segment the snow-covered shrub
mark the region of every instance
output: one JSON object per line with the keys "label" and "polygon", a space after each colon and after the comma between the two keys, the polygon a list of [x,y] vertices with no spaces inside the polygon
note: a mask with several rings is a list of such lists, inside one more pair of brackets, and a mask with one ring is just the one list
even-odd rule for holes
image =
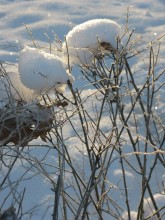
{"label": "snow-covered shrub", "polygon": [[[52,190],[52,194],[46,196],[42,201],[45,206],[44,216],[48,209],[55,219],[75,219],[115,219],[122,220],[163,219],[165,214],[164,205],[164,167],[165,163],[164,154],[165,141],[164,104],[164,67],[158,65],[160,48],[159,43],[160,39],[147,45],[137,42],[134,32],[126,29],[123,37],[120,26],[116,23],[107,19],[99,19],[86,22],[77,26],[69,32],[63,45],[63,50],[60,58],[55,55],[50,55],[37,49],[25,48],[21,53],[19,64],[19,74],[23,84],[40,96],[31,103],[19,102],[13,98],[16,103],[13,113],[15,122],[27,123],[31,130],[22,150],[22,140],[20,132],[16,142],[11,140],[15,145],[14,151],[10,142],[4,142],[5,146],[1,146],[1,155],[3,164],[1,169],[6,168],[8,172],[4,172],[1,187],[3,192],[3,187],[14,190],[10,198],[10,189],[2,207],[4,211],[8,200],[13,197],[13,204],[18,210],[18,217],[25,218],[31,216],[36,210],[25,212],[23,202],[26,198],[23,193],[18,193],[18,187],[21,182],[11,183],[10,172],[17,161],[21,161],[21,165],[32,172],[32,176],[40,175],[49,185]],[[43,157],[39,155],[33,155],[33,142],[28,142],[36,138],[35,131],[41,138],[36,150],[43,148],[48,149]],[[77,73],[85,86],[76,86],[73,82],[72,70],[74,72],[75,65],[79,67],[79,72]],[[67,90],[61,94],[56,86],[57,81],[67,85]],[[22,129],[21,123],[17,123],[13,130]],[[9,104],[5,106],[8,114],[13,107]],[[2,122],[1,130],[6,128],[6,118]],[[12,151],[14,156],[13,163],[9,162]],[[10,132],[9,137],[16,133]],[[42,130],[39,129],[43,122]],[[22,138],[26,140],[26,134]],[[2,107],[3,116],[5,113]],[[55,86],[55,90],[50,89]],[[46,145],[41,140],[46,141]],[[38,75],[33,76],[34,72]]]}

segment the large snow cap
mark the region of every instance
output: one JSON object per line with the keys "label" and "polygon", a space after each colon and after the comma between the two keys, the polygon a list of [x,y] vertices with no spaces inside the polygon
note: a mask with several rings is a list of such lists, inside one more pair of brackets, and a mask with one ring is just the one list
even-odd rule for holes
{"label": "large snow cap", "polygon": [[[120,35],[121,29],[120,25],[114,21],[109,19],[94,19],[85,22],[76,26],[67,34],[66,39],[69,55],[70,57],[71,55],[71,61],[78,63],[76,59],[76,57],[74,61],[74,56],[75,58],[78,54],[80,59],[79,62],[83,61],[84,63],[88,63],[88,56],[89,58],[89,64],[91,60],[90,52],[91,52],[96,49],[98,49],[99,45],[98,41],[102,43],[108,44],[112,46],[113,50],[117,48],[117,37]],[[66,43],[64,43],[63,46],[63,51],[65,55],[66,53]],[[88,49],[88,52],[84,50],[84,53],[80,53],[80,48],[84,49]]]}
{"label": "large snow cap", "polygon": [[37,49],[26,46],[20,53],[20,55],[18,67],[21,81],[27,87],[34,90],[35,91],[39,94],[43,92],[47,92],[54,87],[59,91],[61,92],[65,89],[65,85],[69,79],[71,83],[75,80],[74,79],[71,75],[67,73],[65,69],[61,59],[57,56],[45,52]]}

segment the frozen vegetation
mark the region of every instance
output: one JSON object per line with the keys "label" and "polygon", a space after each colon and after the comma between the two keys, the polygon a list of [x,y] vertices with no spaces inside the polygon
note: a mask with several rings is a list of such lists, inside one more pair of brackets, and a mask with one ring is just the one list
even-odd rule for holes
{"label": "frozen vegetation", "polygon": [[[4,1],[0,10],[2,14],[8,11],[7,19],[11,19],[8,9],[17,10],[18,4],[22,10],[28,8],[25,15],[19,10],[17,18],[12,17],[9,26],[14,28],[19,36],[15,46],[19,51],[14,50],[10,56],[17,57],[15,64],[17,71],[8,71],[8,64],[1,63],[0,90],[0,111],[1,115],[0,128],[0,152],[1,160],[0,169],[1,173],[0,192],[0,218],[11,219],[30,219],[77,220],[81,219],[124,220],[165,220],[165,196],[164,187],[165,183],[164,166],[165,129],[164,66],[164,38],[161,32],[163,23],[159,27],[155,20],[150,23],[155,25],[149,28],[144,25],[149,25],[149,19],[156,16],[161,24],[161,20],[158,16],[158,11],[163,15],[164,11],[161,1],[151,2],[154,6],[154,12],[152,12],[150,4],[141,1],[133,4],[139,9],[130,17],[133,24],[129,26],[129,19],[125,17],[122,25],[121,19],[108,19],[110,11],[109,1],[95,3],[95,10],[100,12],[102,16],[94,16],[89,20],[90,14],[86,14],[86,21],[71,23],[69,29],[62,34],[61,41],[56,37],[44,47],[42,37],[34,45],[33,33],[28,30],[30,41],[19,34],[20,29],[19,24],[22,15],[21,26],[24,17],[33,30],[55,22],[51,17],[51,9],[60,11],[60,21],[56,18],[56,23],[63,28],[64,20],[72,16],[73,20],[81,17],[81,13],[86,13],[85,4],[94,4],[85,1],[81,4],[73,0],[69,3],[65,1],[59,3],[46,0],[48,4],[36,1],[30,4],[36,7],[39,14],[34,15],[34,9],[28,6],[28,1],[18,1],[9,4]],[[134,26],[140,27],[140,32],[145,27],[145,33],[140,33],[147,38],[147,44],[135,33]],[[113,10],[118,3],[112,1],[111,12],[120,18],[124,16],[118,11]],[[61,14],[69,9],[69,13],[61,18]],[[93,19],[93,17],[104,17],[104,13],[107,19]],[[8,54],[8,48],[6,51],[0,53]],[[118,2],[121,8],[124,3]],[[45,16],[40,23],[40,17],[44,16]],[[140,15],[145,18],[140,20]],[[9,9],[4,7],[8,4]]]}

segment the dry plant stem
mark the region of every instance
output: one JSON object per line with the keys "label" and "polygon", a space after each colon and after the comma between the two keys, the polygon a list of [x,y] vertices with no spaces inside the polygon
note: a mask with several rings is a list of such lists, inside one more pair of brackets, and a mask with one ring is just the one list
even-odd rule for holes
{"label": "dry plant stem", "polygon": [[[84,213],[86,213],[87,213],[85,209]],[[84,214],[84,215],[85,215],[86,214]],[[101,216],[100,217],[101,219]]]}
{"label": "dry plant stem", "polygon": [[131,220],[131,217],[130,210],[131,212],[130,208],[130,204],[129,200],[128,191],[127,182],[125,174],[125,168],[123,163],[122,152],[121,148],[119,148],[119,152],[121,156],[120,159],[121,166],[122,170],[122,176],[124,184],[125,196],[126,203],[127,207],[128,216],[128,220]]}
{"label": "dry plant stem", "polygon": [[[98,128],[100,126],[97,125],[96,127]],[[101,114],[99,115],[102,115],[102,111],[101,109]],[[96,140],[96,136],[95,134],[95,138]],[[99,124],[100,119],[98,122]],[[97,130],[98,130],[98,129],[97,128]],[[98,194],[97,193],[97,195],[98,195]],[[85,211],[84,212],[85,214]]]}
{"label": "dry plant stem", "polygon": [[[145,186],[145,188],[148,187],[148,190],[152,200],[155,208],[157,209],[156,205],[153,198],[152,193],[148,184],[150,178],[149,177],[147,182],[146,177],[144,170],[145,172],[146,168],[146,158],[147,154],[146,153],[144,159],[144,164],[142,165],[140,158],[137,156],[136,156],[140,166],[143,171],[143,178],[141,179],[145,180],[145,182],[141,184]],[[137,101],[140,97],[140,96],[143,91],[143,90],[148,83],[148,80],[146,80],[146,82],[140,92],[139,90],[138,90],[135,83],[133,78],[132,75],[131,71],[129,67],[129,65],[126,61],[126,66],[129,71],[129,73],[131,77],[133,84],[134,86],[135,84],[135,88],[138,94],[136,99]],[[150,118],[149,115],[151,114],[152,102],[152,100],[150,104],[150,99],[148,99],[148,108],[147,115],[144,114],[144,119],[145,117],[147,131],[149,131],[149,122]],[[133,110],[136,103],[136,101],[135,100],[134,105],[132,102],[132,109],[129,114],[126,120],[125,117],[121,110],[120,111],[122,114],[122,120],[123,120],[126,127],[128,127],[127,122]],[[127,129],[131,141],[136,153],[137,150],[135,146],[136,146],[136,142],[133,141],[132,136],[129,130],[130,129]],[[152,140],[147,139],[150,137],[150,133],[147,133],[146,136],[146,143],[145,152],[147,153],[147,143]],[[152,96],[150,93],[149,86],[148,89],[148,96],[146,97],[152,97],[153,100],[154,91],[154,87],[152,85]],[[146,112],[144,107],[140,98],[140,100],[139,100],[142,108],[143,113],[144,112]],[[155,158],[155,162],[151,170],[153,170],[156,164],[156,160]],[[145,194],[145,190],[143,186],[143,191],[142,189],[143,195]],[[124,128],[123,126],[123,128],[120,133],[121,135]],[[149,74],[149,78],[150,76],[152,74]],[[130,216],[128,212],[129,217],[130,219]],[[150,175],[151,177],[151,173],[152,173],[151,171]],[[151,73],[151,71],[148,72]],[[120,135],[117,136],[120,137]],[[120,110],[120,107],[119,108]]]}
{"label": "dry plant stem", "polygon": [[17,216],[22,216],[22,212],[23,202],[25,195],[26,188],[25,187],[22,193],[21,198],[18,209],[17,214]]}
{"label": "dry plant stem", "polygon": [[[90,151],[93,149],[94,149],[95,144],[96,140],[96,138],[98,138],[100,127],[99,129],[100,123],[100,121],[102,117],[103,111],[104,102],[103,100],[102,104],[99,114],[97,122],[95,129],[95,131],[93,132],[95,132],[93,140],[91,140],[92,144],[91,146],[91,150]],[[92,170],[94,166],[95,168],[95,164],[93,166],[93,162],[94,163],[96,163],[97,160],[99,160],[100,157],[101,159],[101,152],[99,153],[98,151],[98,154],[95,154],[94,150],[93,152],[96,158],[96,159],[94,159],[90,162],[92,162]],[[98,191],[98,187],[96,184],[94,188],[96,195],[97,201],[99,201],[99,196],[100,198]],[[87,117],[86,114],[87,113],[84,109],[83,113],[85,114],[83,116],[85,120],[85,122]],[[79,97],[80,103],[82,103],[82,99],[81,101],[80,96]],[[87,128],[88,124],[86,121],[86,126]],[[86,133],[88,133],[88,129],[86,129]],[[84,214],[86,210],[84,207]],[[90,138],[89,136],[88,139]]]}
{"label": "dry plant stem", "polygon": [[[127,130],[130,138],[131,141],[132,139],[132,144],[134,147],[135,152],[137,152],[137,148],[136,147],[137,143],[139,143],[139,139],[137,138],[135,143],[132,137],[132,135],[127,124],[127,122],[129,119],[132,113],[137,102],[139,102],[141,106],[142,110],[142,111],[144,114],[144,118],[146,122],[146,126],[148,131],[149,131],[149,116],[152,103],[150,103],[150,107],[148,109],[148,113],[149,114],[145,115],[147,111],[145,109],[140,97],[143,91],[148,83],[148,78],[146,81],[143,86],[141,90],[139,91],[136,86],[136,82],[134,82],[131,71],[129,67],[129,65],[126,61],[127,72],[128,71],[131,76],[132,82],[138,95],[137,94],[136,99],[133,104],[133,99],[132,102],[132,108],[129,114],[125,120],[125,117],[123,111],[121,107],[120,101],[118,101],[118,103],[119,109],[122,114],[122,120],[123,120],[125,125],[122,129],[120,133],[117,135],[115,136],[118,136],[118,141],[126,126],[129,129]],[[143,165],[140,158],[137,154],[136,156],[138,161],[141,168],[142,171],[143,169],[143,178],[141,179],[145,180],[145,182],[141,184],[143,185],[147,185],[144,176],[145,177],[146,163],[146,159],[144,159],[144,164]],[[146,134],[146,138],[147,138],[145,143],[146,147],[144,148],[146,148],[145,152],[147,153],[148,144],[147,144],[149,141],[148,136],[149,138],[149,134]],[[118,112],[117,107],[115,113],[113,120],[114,127],[116,127],[116,122],[115,124],[116,118],[115,120],[115,115],[118,115]],[[130,206],[129,205],[129,203],[127,199],[127,206]],[[154,90],[152,90],[152,95],[153,97]],[[123,172],[123,180],[124,178],[125,174]],[[151,193],[149,185],[148,188],[148,189]],[[129,209],[130,211],[129,207],[128,208],[128,213],[130,212]],[[148,104],[150,100],[148,98]],[[126,193],[126,194],[128,199],[127,191]],[[130,218],[130,213],[129,215],[129,220]],[[149,92],[148,95],[149,96],[150,96]],[[147,156],[145,154],[145,156],[144,158]],[[124,167],[122,170],[124,171]],[[126,188],[127,190],[127,187],[125,187]],[[145,194],[145,189],[144,192]],[[118,83],[117,81],[116,83]],[[126,182],[125,185],[126,186]],[[136,125],[136,122],[135,123]],[[154,169],[154,166],[153,167]]]}
{"label": "dry plant stem", "polygon": [[[155,208],[156,206],[156,205],[153,198],[150,188],[148,184],[149,184],[149,182],[152,172],[153,171],[156,164],[157,158],[158,155],[156,155],[155,161],[151,169],[148,179],[146,181],[145,186],[145,190],[147,185],[148,185],[148,188],[150,192],[150,195],[152,199],[154,206]],[[150,114],[149,110],[150,111],[151,111],[152,103],[150,103],[150,106],[148,103],[148,110],[149,108],[148,113],[149,116]],[[153,86],[152,88],[152,95],[154,93]],[[144,188],[143,190],[142,190],[144,194],[145,192]],[[151,102],[150,101],[149,99],[147,103]],[[147,129],[149,130],[149,125]],[[148,97],[150,97],[149,94]],[[145,152],[147,153],[146,150]],[[145,156],[147,155],[146,153]],[[143,178],[144,180],[144,177]]]}
{"label": "dry plant stem", "polygon": [[[164,209],[165,209],[165,206],[162,207],[156,211],[151,215],[145,218],[144,219],[144,220],[148,220],[155,216],[156,214]],[[161,220],[161,217],[163,217],[163,215],[159,217],[159,220]]]}
{"label": "dry plant stem", "polygon": [[90,177],[86,190],[82,199],[81,203],[79,207],[76,215],[75,220],[78,220],[81,215],[82,208],[83,210],[84,208],[83,213],[81,219],[83,220],[85,218],[87,207],[88,207],[89,201],[88,201],[92,191],[95,185],[96,185],[95,180],[95,175],[98,168],[98,161],[96,161],[95,166],[93,169],[93,171]]}
{"label": "dry plant stem", "polygon": [[[86,145],[89,158],[90,165],[92,170],[94,169],[94,171],[91,172],[94,174],[90,177],[94,178],[95,170],[96,168],[94,167],[96,166],[97,163],[94,161],[93,161],[91,153],[91,149],[89,148],[87,132],[84,125],[85,122],[87,128],[86,115],[85,117],[84,107],[83,107],[81,99],[78,93],[76,94],[71,85],[70,84],[70,88],[73,95],[76,106],[77,107],[79,116],[81,123],[82,128],[85,141],[85,145]],[[89,181],[86,191],[85,196],[84,194],[83,199],[80,206],[78,210],[78,213],[76,218],[78,218],[79,215],[84,204],[85,201],[86,205],[84,208],[83,217],[84,219],[87,207],[88,201],[87,203],[91,190],[91,186],[93,186],[93,179]],[[98,199],[99,196],[98,195],[97,188],[95,188],[95,191]],[[99,215],[100,217],[102,216],[100,215]]]}
{"label": "dry plant stem", "polygon": [[[147,165],[147,154],[145,154],[144,157],[144,159],[142,171],[142,195],[139,207],[138,215],[137,218],[140,219],[138,218],[142,219],[143,217],[143,204],[145,193],[146,188],[147,188],[150,195],[155,209],[158,210],[158,208],[153,197],[153,195],[149,185],[149,177],[148,179],[146,175]],[[149,125],[150,121],[150,117],[152,113],[152,103],[154,92],[154,87],[152,83],[151,87],[151,91],[149,86],[147,88],[147,109],[145,110],[145,114],[146,130],[146,134],[145,151],[143,152],[147,153],[148,151],[148,142],[150,138]],[[152,81],[153,83],[154,78],[154,74],[153,76],[154,70],[154,64],[155,66],[154,59],[153,50],[151,46],[150,55],[149,69],[148,72],[147,81],[146,85],[149,85],[149,81],[150,77],[152,77]],[[157,213],[157,217],[160,218],[159,213]],[[157,157],[157,155],[155,161],[156,162]],[[149,93],[152,91],[152,94]],[[155,162],[155,165],[157,164]],[[149,101],[151,100],[151,102]],[[151,96],[151,99],[150,98]]]}
{"label": "dry plant stem", "polygon": [[[79,189],[80,194],[81,193],[83,199],[83,193],[80,186],[82,184],[85,189],[87,188],[87,187],[81,179],[81,178],[75,169],[72,164],[72,162],[70,158],[70,156],[67,150],[67,148],[65,145],[66,156],[67,154],[68,160],[65,156],[65,160],[70,167],[71,167],[72,171],[73,174],[76,181],[77,185]],[[96,205],[94,200],[92,198],[90,194],[90,196],[91,200],[95,207],[97,207],[97,205]],[[59,151],[59,148],[58,151],[61,155],[62,156],[63,156],[62,152]],[[58,138],[60,138],[59,132],[57,135],[58,135]],[[66,196],[70,196],[66,194],[66,193],[65,191]],[[74,198],[69,197],[72,199]],[[99,212],[98,213],[99,215]],[[101,215],[100,216],[101,218]]]}
{"label": "dry plant stem", "polygon": [[66,37],[65,35],[65,40],[67,53],[68,63],[67,62],[68,65],[69,73],[71,73],[70,60],[69,53],[68,46],[66,38]]}
{"label": "dry plant stem", "polygon": [[28,32],[29,35],[32,41],[34,46],[37,48],[39,47],[37,46],[35,41],[33,37],[33,35],[31,31],[27,26],[28,25],[24,24],[25,27]]}
{"label": "dry plant stem", "polygon": [[87,148],[88,155],[90,159],[89,158],[90,162],[91,169],[92,171],[92,160],[90,151],[90,147],[89,146],[87,134],[85,129],[83,117],[84,111],[82,103],[78,102],[79,101],[78,98],[78,91],[76,95],[76,93],[73,89],[71,84],[69,82],[69,87],[72,93],[75,103],[75,104],[77,108],[79,117],[81,123],[82,131],[83,129],[83,134],[85,142],[85,144]]}
{"label": "dry plant stem", "polygon": [[[57,220],[59,217],[59,211],[60,197],[62,194],[62,198],[65,198],[65,196],[63,192],[64,191],[63,186],[63,181],[65,169],[65,155],[63,135],[62,126],[61,123],[59,126],[55,126],[55,130],[57,139],[57,148],[59,149],[60,153],[58,154],[59,160],[59,174],[57,179],[57,183],[55,185],[53,180],[52,182],[54,186],[53,190],[55,194],[54,202],[53,219],[53,220]],[[67,213],[66,208],[65,199],[63,199],[63,207],[64,219],[67,219]],[[58,124],[56,120],[56,117],[55,120],[55,124]],[[59,129],[59,133],[58,131]]]}

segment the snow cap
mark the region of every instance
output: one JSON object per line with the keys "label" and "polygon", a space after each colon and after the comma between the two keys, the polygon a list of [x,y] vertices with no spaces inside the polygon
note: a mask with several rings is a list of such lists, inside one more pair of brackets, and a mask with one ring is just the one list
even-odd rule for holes
{"label": "snow cap", "polygon": [[68,80],[73,84],[74,78],[72,75],[67,73],[65,69],[62,61],[61,58],[55,55],[47,53],[43,51],[36,48],[31,48],[27,46],[20,52],[19,62],[18,66],[20,78],[22,83],[27,87],[34,90],[36,93],[41,94],[41,93],[50,91],[52,88],[56,88],[57,91],[63,92],[64,90]]}
{"label": "snow cap", "polygon": [[108,46],[109,45],[112,49],[116,50],[118,45],[117,44],[117,37],[120,35],[121,29],[120,25],[114,21],[109,19],[94,19],[85,22],[76,26],[66,35],[66,39],[67,45],[63,42],[63,48],[64,56],[67,56],[67,51],[69,54],[71,63],[75,64],[82,63],[87,63],[85,64],[91,63],[92,58],[94,57],[93,52],[93,51],[98,49],[100,45],[99,44],[100,41],[102,47],[106,50]]}

